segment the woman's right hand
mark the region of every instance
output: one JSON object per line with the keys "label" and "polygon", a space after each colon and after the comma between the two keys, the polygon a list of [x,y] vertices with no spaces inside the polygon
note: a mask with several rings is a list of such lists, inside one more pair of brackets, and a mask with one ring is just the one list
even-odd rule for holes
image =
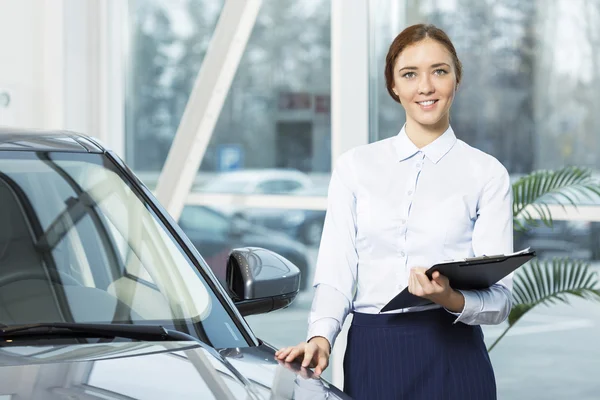
{"label": "woman's right hand", "polygon": [[314,372],[317,377],[327,368],[329,362],[330,352],[330,346],[329,342],[325,337],[317,336],[310,339],[309,342],[302,342],[295,346],[283,348],[275,352],[276,358],[286,362],[290,362],[301,357],[303,357],[302,366],[308,368],[315,368]]}

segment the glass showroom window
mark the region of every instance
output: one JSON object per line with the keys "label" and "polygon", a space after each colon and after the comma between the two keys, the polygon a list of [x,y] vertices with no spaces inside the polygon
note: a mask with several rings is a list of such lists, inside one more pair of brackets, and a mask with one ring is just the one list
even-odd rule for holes
{"label": "glass showroom window", "polygon": [[[314,198],[325,196],[331,170],[330,76],[331,62],[331,0],[310,0],[294,1],[264,0],[207,149],[192,191],[201,191],[203,196],[236,195],[302,195]],[[130,57],[128,61],[126,115],[126,156],[128,163],[148,185],[153,186],[164,163],[223,6],[223,0],[129,0]],[[180,226],[203,255],[219,279],[224,280],[225,262],[231,249],[244,246],[256,246],[273,250],[296,264],[302,272],[301,292],[291,308],[266,315],[246,318],[259,337],[277,346],[289,345],[304,339],[312,292],[310,286],[325,214],[324,210],[304,210],[302,204],[284,209],[265,201],[266,208],[248,209],[232,205],[208,206],[204,197],[199,196],[200,201],[189,201],[179,220]]]}
{"label": "glass showroom window", "polygon": [[600,84],[599,53],[600,38],[595,27],[600,18],[600,2],[552,0],[542,2],[513,0],[491,1],[469,0],[441,1],[413,1],[371,0],[372,17],[371,100],[375,106],[371,111],[372,126],[376,127],[372,139],[381,139],[395,135],[403,124],[403,112],[386,92],[383,73],[387,46],[404,27],[419,22],[433,23],[445,30],[453,41],[464,68],[462,82],[452,109],[451,122],[457,136],[468,143],[497,157],[512,174],[524,174],[540,168],[554,168],[572,164],[598,169],[600,165],[600,117],[596,111],[600,102],[597,91]]}
{"label": "glass showroom window", "polygon": [[[283,2],[274,0],[264,0],[261,9],[200,169],[212,173],[244,169],[293,169],[306,173],[330,173],[330,6],[327,0]],[[130,0],[131,56],[128,78],[127,125],[127,159],[135,170],[142,173],[159,172],[163,165],[208,46],[222,6],[222,1],[204,0],[152,1]]]}
{"label": "glass showroom window", "polygon": [[[600,164],[600,122],[598,89],[600,85],[600,36],[596,28],[600,18],[600,1],[534,0],[370,0],[370,110],[371,142],[397,135],[404,122],[404,111],[389,96],[385,88],[384,67],[388,47],[395,36],[408,26],[417,23],[433,23],[446,31],[455,45],[463,66],[463,79],[451,112],[451,124],[458,138],[498,158],[515,178],[539,169],[557,169],[567,165],[588,166],[596,177]],[[599,369],[600,350],[589,352],[578,344],[593,341],[600,321],[600,309],[596,303],[577,300],[570,306],[537,307],[519,322],[490,354],[495,367],[500,398],[522,399],[537,398],[591,398],[597,384],[596,374],[590,371]],[[591,261],[593,270],[598,270],[600,236],[597,221],[555,221],[554,230],[542,225],[523,234],[515,234],[515,249],[530,246],[538,251],[539,258],[566,257]],[[492,343],[506,327],[485,327],[486,342]]]}

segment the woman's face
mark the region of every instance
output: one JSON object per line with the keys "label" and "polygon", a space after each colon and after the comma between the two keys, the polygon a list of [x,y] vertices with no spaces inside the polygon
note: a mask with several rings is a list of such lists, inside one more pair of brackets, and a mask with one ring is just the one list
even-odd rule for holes
{"label": "woman's face", "polygon": [[398,96],[406,112],[407,125],[417,124],[429,129],[446,129],[449,122],[449,112],[456,90],[456,79],[454,63],[450,54],[443,45],[432,39],[427,38],[407,47],[397,56],[394,72],[394,91]]}

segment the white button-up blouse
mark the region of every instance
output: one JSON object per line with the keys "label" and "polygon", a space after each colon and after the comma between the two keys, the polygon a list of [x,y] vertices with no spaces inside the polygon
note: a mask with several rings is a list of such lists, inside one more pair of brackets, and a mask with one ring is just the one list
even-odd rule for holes
{"label": "white button-up blouse", "polygon": [[[340,157],[333,171],[328,192],[328,206],[314,277],[315,294],[309,318],[308,338],[323,336],[333,345],[346,316],[351,310],[363,313],[378,313],[384,305],[408,285],[409,272],[411,267],[429,267],[438,262],[476,256],[511,253],[513,249],[512,195],[508,171],[497,159],[458,140],[450,126],[444,134],[428,145],[420,149],[415,146],[402,129],[397,136],[350,150]],[[498,324],[505,320],[511,308],[512,274],[488,289],[462,292],[465,298],[465,307],[456,320],[468,324]],[[430,305],[391,312],[415,312],[440,306]]]}

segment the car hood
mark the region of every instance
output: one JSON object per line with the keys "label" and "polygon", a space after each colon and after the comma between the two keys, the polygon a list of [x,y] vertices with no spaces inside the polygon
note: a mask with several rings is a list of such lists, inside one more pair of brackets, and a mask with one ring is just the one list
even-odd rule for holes
{"label": "car hood", "polygon": [[0,395],[18,395],[22,398],[35,399],[98,398],[159,399],[171,398],[184,399],[226,399],[224,393],[236,399],[349,399],[341,391],[321,379],[314,379],[310,370],[299,368],[297,364],[281,363],[274,359],[274,349],[266,344],[254,347],[216,350],[194,342],[128,342],[118,343],[12,347],[0,347]]}

